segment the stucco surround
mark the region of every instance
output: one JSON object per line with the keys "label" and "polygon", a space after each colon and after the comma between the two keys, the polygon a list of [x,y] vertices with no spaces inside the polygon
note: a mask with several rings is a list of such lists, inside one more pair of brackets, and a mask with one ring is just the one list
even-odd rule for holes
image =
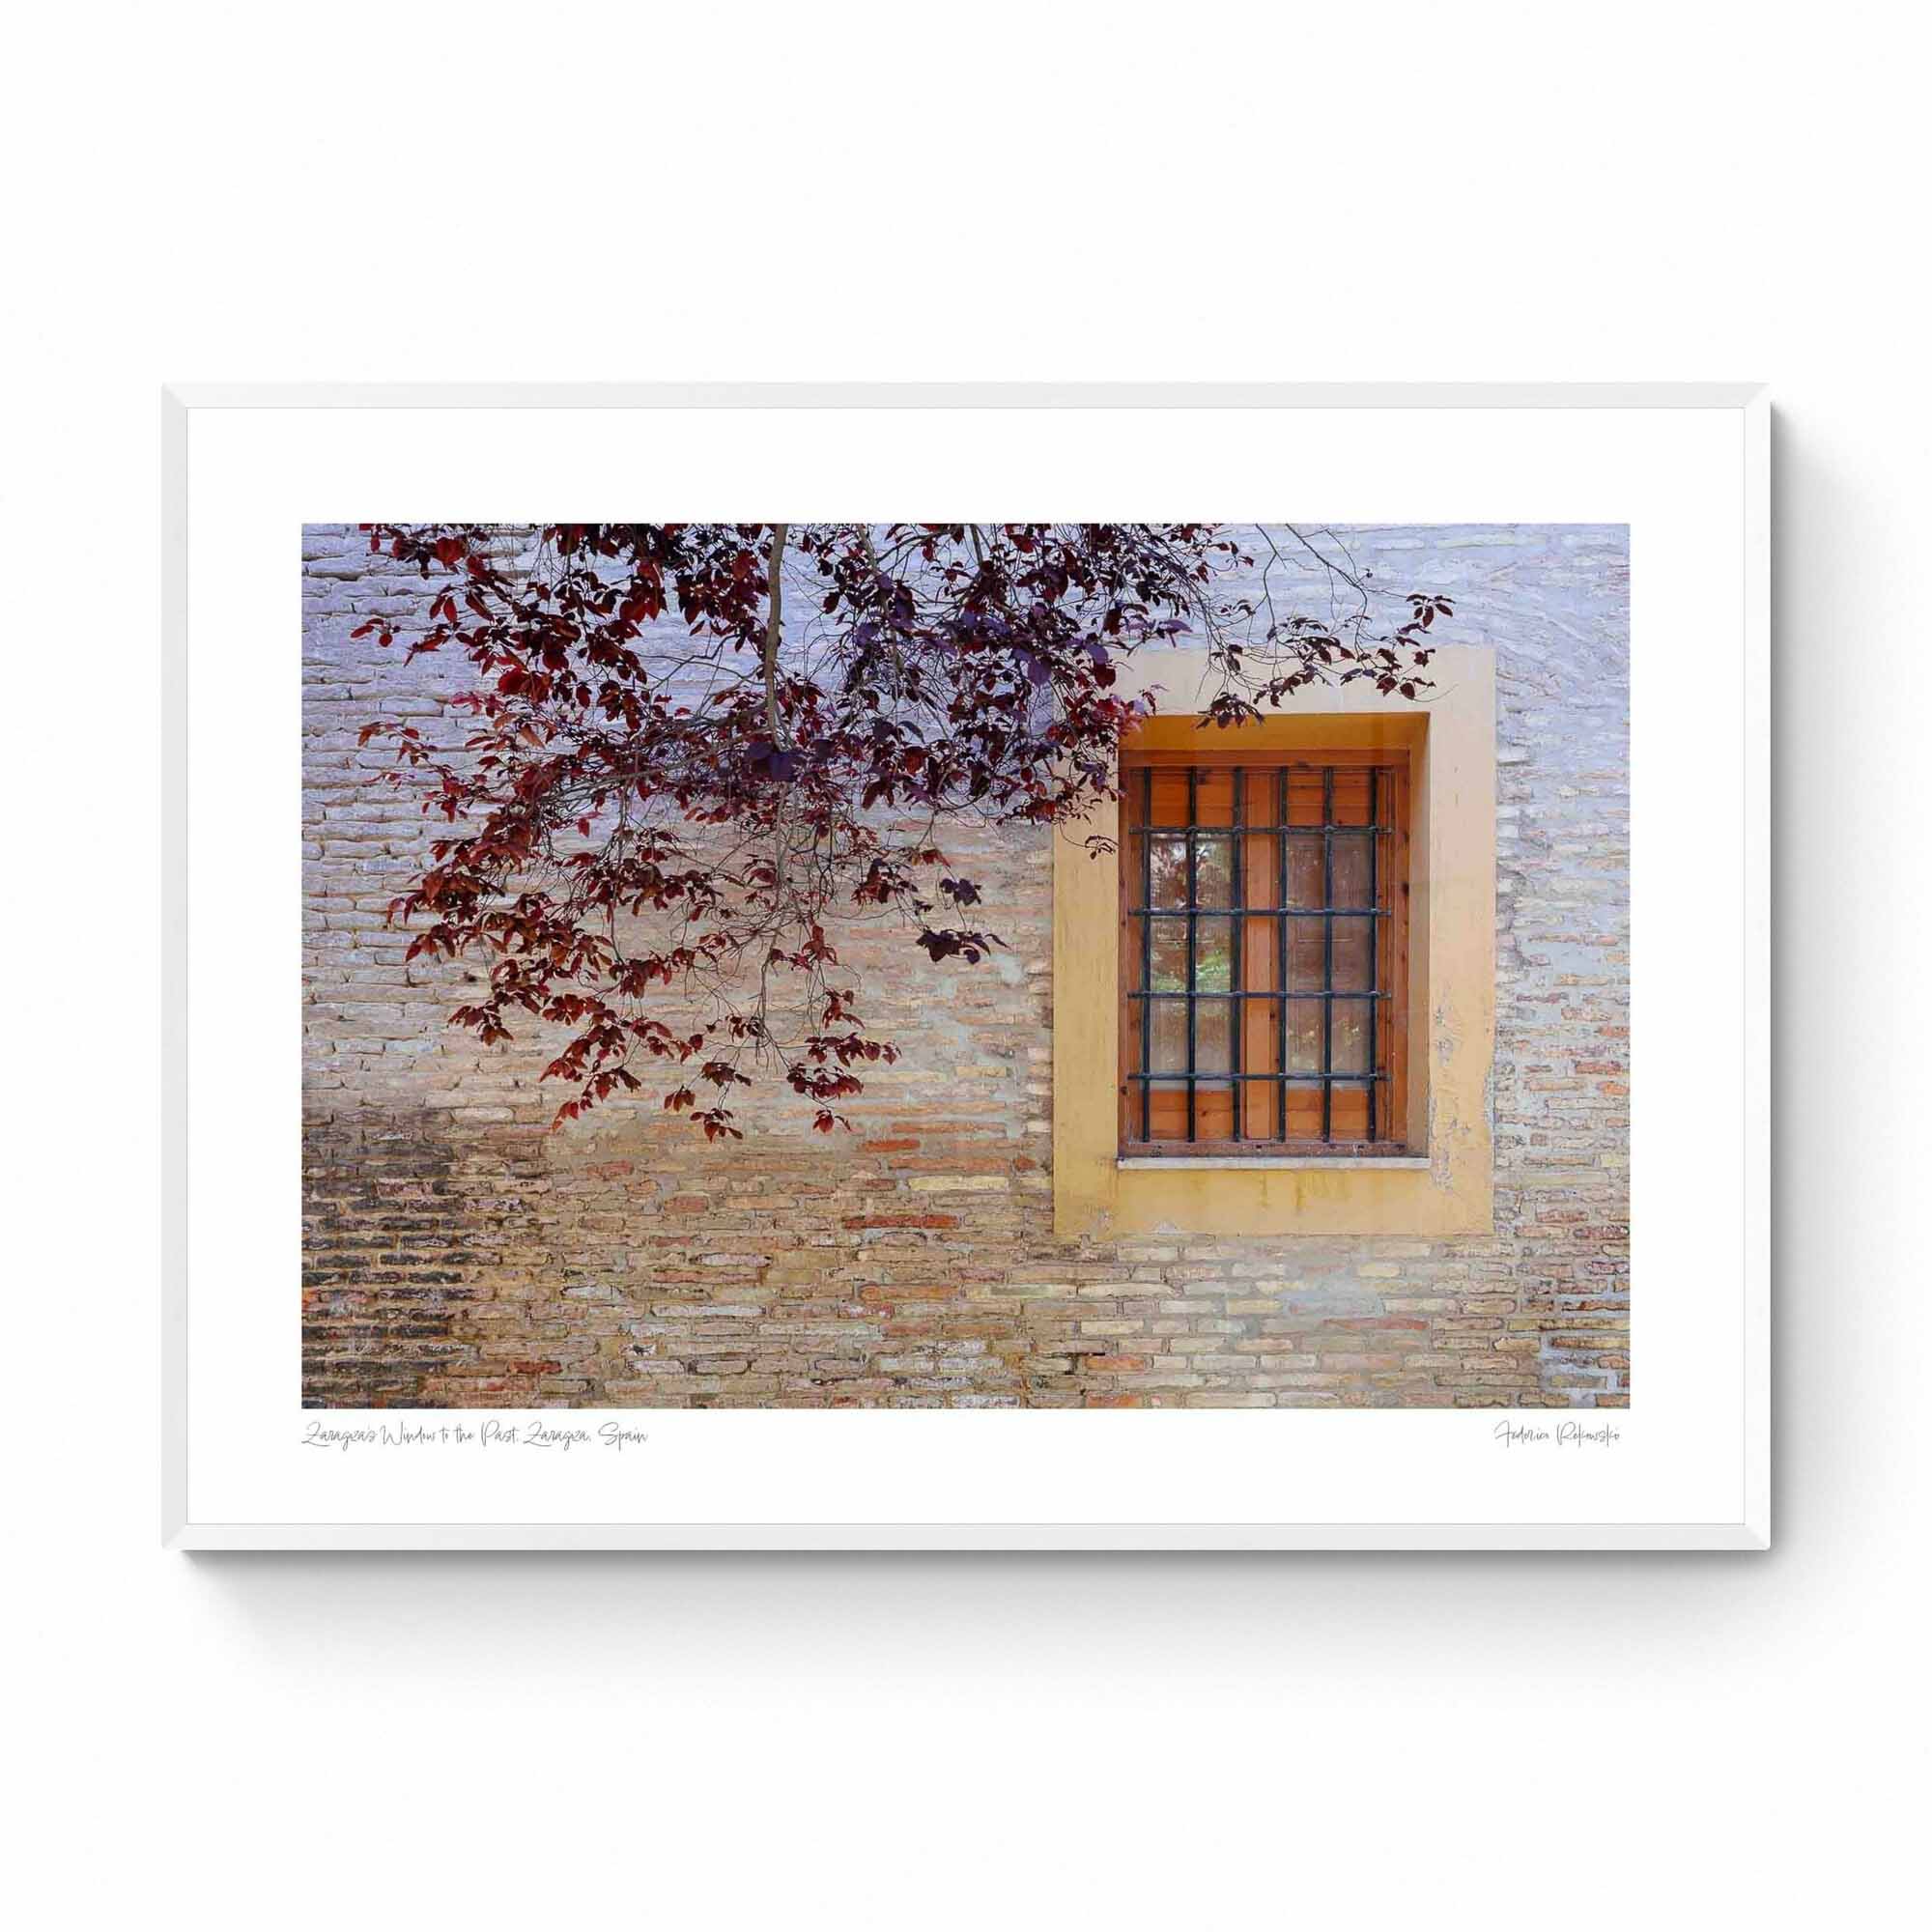
{"label": "stucco surround", "polygon": [[1141,738],[1151,747],[1198,750],[1205,764],[1275,750],[1408,750],[1413,777],[1409,990],[1412,1078],[1406,1138],[1418,1160],[1120,1160],[1118,1142],[1118,872],[1087,848],[1089,837],[1118,838],[1118,807],[1110,800],[1092,819],[1059,829],[1054,841],[1054,1233],[1073,1239],[1118,1234],[1442,1236],[1489,1233],[1493,1219],[1488,1091],[1494,1044],[1495,668],[1493,648],[1463,646],[1436,663],[1435,683],[1415,699],[1380,695],[1365,682],[1306,687],[1271,717],[1236,727],[1201,726],[1217,682],[1205,651],[1157,651],[1130,661],[1122,681],[1130,694],[1154,689],[1160,713]]}

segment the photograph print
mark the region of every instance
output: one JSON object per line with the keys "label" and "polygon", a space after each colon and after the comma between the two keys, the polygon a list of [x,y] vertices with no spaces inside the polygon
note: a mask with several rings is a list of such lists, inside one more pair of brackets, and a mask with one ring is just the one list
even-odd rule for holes
{"label": "photograph print", "polygon": [[302,529],[302,1406],[311,1408],[1604,1408],[1629,1405],[1629,540],[1625,525],[751,524],[312,525]]}

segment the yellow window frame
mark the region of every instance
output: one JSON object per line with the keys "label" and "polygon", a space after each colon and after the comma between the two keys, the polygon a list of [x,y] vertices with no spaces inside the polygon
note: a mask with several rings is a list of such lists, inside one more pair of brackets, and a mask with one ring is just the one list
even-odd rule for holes
{"label": "yellow window frame", "polygon": [[1495,821],[1494,652],[1486,646],[1445,648],[1430,668],[1435,684],[1418,700],[1380,696],[1360,685],[1309,688],[1259,722],[1223,730],[1199,724],[1215,681],[1204,651],[1141,653],[1122,674],[1129,691],[1155,689],[1159,711],[1134,742],[1144,750],[1202,751],[1204,761],[1296,753],[1407,751],[1411,775],[1407,982],[1410,1047],[1406,1156],[1132,1156],[1120,1147],[1121,1043],[1120,866],[1087,847],[1092,836],[1118,840],[1119,810],[1112,804],[1054,832],[1054,1204],[1056,1236],[1066,1239],[1163,1234],[1437,1236],[1490,1233],[1493,1224],[1492,1150],[1488,1107],[1495,1025]]}

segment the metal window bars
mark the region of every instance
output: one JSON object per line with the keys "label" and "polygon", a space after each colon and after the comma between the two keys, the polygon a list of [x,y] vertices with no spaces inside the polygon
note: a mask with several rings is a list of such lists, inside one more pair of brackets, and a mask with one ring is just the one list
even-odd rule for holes
{"label": "metal window bars", "polygon": [[[1390,1138],[1389,953],[1396,790],[1392,766],[1297,761],[1290,765],[1164,767],[1130,770],[1127,940],[1133,951],[1128,1020],[1137,1063],[1128,1072],[1127,1139],[1147,1145],[1378,1145]],[[1203,821],[1203,788],[1232,786],[1225,816]],[[1183,811],[1165,823],[1155,816],[1160,795]],[[1337,810],[1338,778],[1348,790],[1347,812]]]}

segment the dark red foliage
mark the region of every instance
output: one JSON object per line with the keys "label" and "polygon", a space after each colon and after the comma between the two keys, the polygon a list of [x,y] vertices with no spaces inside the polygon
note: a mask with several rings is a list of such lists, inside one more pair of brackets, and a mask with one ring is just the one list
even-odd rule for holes
{"label": "dark red foliage", "polygon": [[[931,960],[978,962],[1001,943],[994,933],[951,922],[980,902],[980,887],[949,867],[938,838],[948,821],[1039,826],[1081,816],[1111,794],[1119,740],[1151,707],[1116,694],[1119,663],[1140,647],[1183,638],[1208,647],[1222,682],[1209,720],[1231,724],[1317,679],[1357,679],[1413,697],[1444,599],[1412,595],[1400,623],[1377,632],[1365,591],[1344,619],[1279,616],[1221,588],[1251,558],[1216,525],[695,525],[366,526],[372,547],[417,568],[426,585],[420,622],[373,619],[356,632],[420,652],[462,651],[475,681],[455,702],[473,725],[459,749],[433,744],[416,725],[378,720],[361,736],[393,740],[397,771],[450,826],[390,917],[417,927],[408,954],[486,960],[488,991],[450,1016],[485,1042],[508,1040],[522,1015],[571,1031],[545,1073],[571,1088],[554,1123],[642,1084],[639,1067],[668,1079],[664,1104],[716,1137],[742,1137],[727,1099],[762,1070],[777,1072],[829,1132],[867,1065],[897,1055],[867,1030],[825,927],[834,915],[895,917]],[[1322,554],[1332,574],[1362,592],[1351,573]]]}

